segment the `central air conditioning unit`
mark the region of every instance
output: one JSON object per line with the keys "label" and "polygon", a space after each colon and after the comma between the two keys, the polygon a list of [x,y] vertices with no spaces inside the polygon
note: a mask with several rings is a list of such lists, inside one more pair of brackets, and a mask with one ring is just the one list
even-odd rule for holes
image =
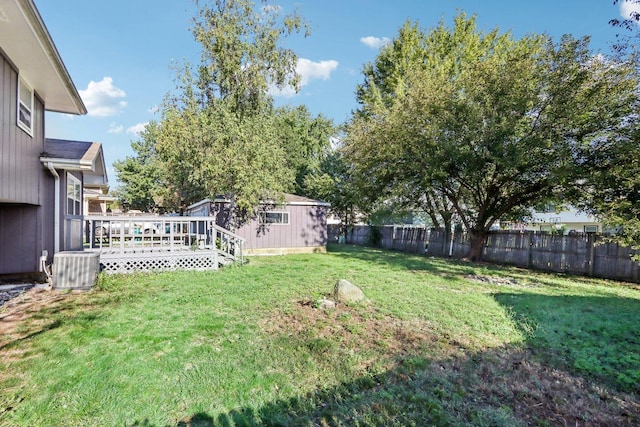
{"label": "central air conditioning unit", "polygon": [[84,290],[90,289],[97,284],[97,277],[100,270],[100,254],[96,252],[72,251],[62,251],[54,255],[53,268],[53,287],[57,289]]}

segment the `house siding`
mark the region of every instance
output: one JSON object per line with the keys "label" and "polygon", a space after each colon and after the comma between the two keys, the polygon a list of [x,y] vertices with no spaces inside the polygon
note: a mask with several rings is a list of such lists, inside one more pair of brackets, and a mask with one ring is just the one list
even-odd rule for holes
{"label": "house siding", "polygon": [[32,137],[17,126],[17,95],[18,73],[4,56],[0,56],[1,60],[0,67],[1,73],[0,77],[2,98],[0,115],[2,119],[2,136],[0,142],[0,202],[21,203],[36,205],[40,205],[39,194],[40,173],[42,173],[42,167],[39,161],[39,156],[44,148],[44,106],[39,98],[35,96],[33,116],[34,130]]}
{"label": "house siding", "polygon": [[39,226],[38,222],[39,210],[38,206],[26,205],[0,205],[0,274],[14,274],[26,272],[34,272],[38,270],[37,261],[39,258],[38,248],[40,247],[38,233],[24,232],[30,230],[38,230]]}
{"label": "house siding", "polygon": [[[260,224],[257,219],[252,219],[234,232],[245,239],[245,248],[249,250],[283,249],[312,248],[324,247],[327,243],[327,229],[326,225],[327,211],[326,206],[310,205],[287,205],[273,210],[275,212],[289,212],[289,224]],[[225,214],[219,215],[219,220],[223,219],[222,224],[218,221],[220,225],[225,225],[223,220],[229,217]]]}
{"label": "house siding", "polygon": [[52,180],[39,161],[40,154],[44,149],[44,106],[36,93],[32,115],[34,126],[32,137],[17,126],[17,96],[18,72],[0,50],[0,117],[2,121],[2,128],[0,132],[0,274],[11,274],[38,271],[38,262],[43,249],[47,249],[52,257],[52,234],[42,226],[45,213],[40,189]]}

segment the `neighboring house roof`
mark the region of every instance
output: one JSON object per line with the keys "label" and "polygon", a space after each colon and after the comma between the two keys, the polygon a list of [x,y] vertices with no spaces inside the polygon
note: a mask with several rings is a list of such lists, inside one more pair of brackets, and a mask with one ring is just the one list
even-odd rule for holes
{"label": "neighboring house roof", "polygon": [[292,194],[285,193],[285,200],[287,204],[294,205],[305,205],[324,206],[329,207],[330,203],[322,201],[296,195]]}
{"label": "neighboring house roof", "polygon": [[[305,197],[287,193],[284,193],[284,197],[286,205],[322,206],[330,207],[330,203]],[[204,204],[212,202],[211,199],[206,198],[191,205],[187,207],[187,210],[191,210],[196,208]],[[229,203],[230,200],[222,196],[217,196],[213,202],[221,203]]]}
{"label": "neighboring house roof", "polygon": [[40,160],[43,164],[47,165],[51,164],[54,168],[59,169],[82,171],[84,176],[84,186],[100,188],[104,190],[108,190],[108,181],[103,152],[101,143],[79,141],[52,139],[45,139],[45,152],[41,154]]}
{"label": "neighboring house roof", "polygon": [[535,212],[533,216],[533,222],[540,223],[600,223],[601,221],[597,218],[587,213],[580,211],[571,206],[558,212]]}
{"label": "neighboring house roof", "polygon": [[4,0],[0,5],[0,47],[16,67],[20,75],[36,92],[43,101],[46,110],[74,114],[86,114],[87,110],[71,78],[35,5],[33,0]]}

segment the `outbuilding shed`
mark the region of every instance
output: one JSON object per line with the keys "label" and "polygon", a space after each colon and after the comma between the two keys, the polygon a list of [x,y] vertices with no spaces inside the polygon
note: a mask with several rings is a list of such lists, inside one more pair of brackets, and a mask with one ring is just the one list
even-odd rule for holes
{"label": "outbuilding shed", "polygon": [[327,226],[327,213],[330,203],[290,194],[285,194],[284,203],[263,203],[258,209],[256,214],[246,223],[238,227],[234,231],[232,224],[232,205],[230,200],[220,197],[213,200],[205,199],[187,207],[187,216],[215,216],[217,225],[229,229],[244,239],[244,254],[262,254],[269,255],[295,253],[324,252],[328,241]]}

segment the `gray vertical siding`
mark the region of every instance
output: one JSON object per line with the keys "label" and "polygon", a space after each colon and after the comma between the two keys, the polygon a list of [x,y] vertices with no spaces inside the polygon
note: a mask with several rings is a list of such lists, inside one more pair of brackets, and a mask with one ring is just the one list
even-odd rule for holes
{"label": "gray vertical siding", "polygon": [[0,274],[13,274],[38,271],[38,264],[40,253],[39,236],[37,232],[39,228],[38,220],[39,216],[39,207],[28,205],[14,205],[0,204]]}
{"label": "gray vertical siding", "polygon": [[[275,208],[272,212],[289,212],[289,224],[284,225],[278,224],[259,224],[257,217],[232,232],[245,239],[244,248],[248,250],[257,249],[261,250],[276,249],[296,249],[325,247],[328,241],[327,226],[327,207],[318,205],[314,203],[304,204],[297,203]],[[231,212],[229,203],[215,203],[210,203],[190,210],[189,215],[197,216],[202,215],[216,215],[216,223],[220,226],[231,230]]]}
{"label": "gray vertical siding", "polygon": [[44,148],[44,107],[41,101],[36,97],[34,104],[33,118],[34,122],[34,133],[33,138],[17,126],[16,120],[17,114],[17,95],[18,73],[5,58],[0,56],[0,79],[2,98],[0,114],[2,118],[2,135],[0,141],[0,201],[6,202],[31,204],[36,205],[40,204],[39,193],[40,173],[42,173],[42,167],[39,161],[40,154]]}
{"label": "gray vertical siding", "polygon": [[255,219],[237,229],[236,234],[246,239],[244,248],[251,249],[290,248],[300,248],[326,246],[327,242],[327,229],[326,224],[327,208],[322,206],[304,205],[288,205],[273,211],[284,212],[289,212],[289,225],[269,224],[263,227]]}
{"label": "gray vertical siding", "polygon": [[30,273],[38,271],[39,259],[43,249],[47,249],[51,257],[53,253],[53,234],[51,229],[53,222],[53,208],[46,205],[45,187],[52,186],[52,179],[40,163],[40,155],[44,149],[44,105],[36,94],[32,115],[34,126],[33,136],[29,135],[16,125],[18,73],[7,59],[0,53],[0,117],[2,124],[0,131],[0,274]]}

